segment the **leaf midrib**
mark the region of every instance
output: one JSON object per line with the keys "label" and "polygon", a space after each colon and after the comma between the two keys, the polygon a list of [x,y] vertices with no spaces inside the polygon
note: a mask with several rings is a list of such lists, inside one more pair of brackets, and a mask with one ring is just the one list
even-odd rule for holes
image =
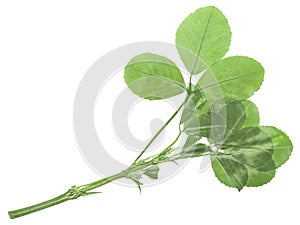
{"label": "leaf midrib", "polygon": [[[225,168],[222,162],[222,159],[221,161],[218,157],[217,159],[227,174],[228,176],[234,178],[234,179],[240,186],[242,188],[245,186],[240,183],[240,182],[233,173],[230,174],[226,168],[226,165]],[[233,159],[228,159],[231,160]],[[247,173],[248,175],[248,170]],[[247,179],[248,181],[248,176]]]}
{"label": "leaf midrib", "polygon": [[[148,75],[155,78],[160,78],[160,79],[168,81],[177,85],[183,88],[184,90],[185,88],[185,86],[184,86],[180,83],[172,79],[167,78],[158,74],[151,74],[151,73],[140,70],[138,70],[134,68],[130,68],[129,70],[131,70],[144,74]],[[137,80],[142,79],[146,79],[144,78],[140,78]],[[134,80],[133,82],[135,82]],[[131,81],[130,83],[132,83]]]}
{"label": "leaf midrib", "polygon": [[206,37],[208,28],[212,15],[212,9],[210,9],[210,13],[208,18],[207,21],[203,37],[202,38],[202,39],[197,52],[197,56],[195,61],[193,67],[191,74],[194,74],[194,71],[198,61],[198,58],[200,56],[200,52],[201,52],[204,41],[204,40]]}
{"label": "leaf midrib", "polygon": [[261,72],[261,70],[253,72],[246,74],[242,75],[228,79],[218,82],[211,84],[201,88],[203,90],[207,88],[211,88],[210,87],[222,84],[228,82],[242,78],[253,75],[254,74]]}

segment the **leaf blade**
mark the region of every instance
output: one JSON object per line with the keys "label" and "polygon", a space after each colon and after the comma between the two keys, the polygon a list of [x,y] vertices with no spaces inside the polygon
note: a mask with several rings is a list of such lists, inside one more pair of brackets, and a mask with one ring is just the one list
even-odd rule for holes
{"label": "leaf blade", "polygon": [[246,116],[243,126],[244,127],[258,126],[260,121],[260,119],[259,112],[257,107],[254,103],[249,100],[243,100],[242,103],[244,105]]}
{"label": "leaf blade", "polygon": [[227,186],[236,188],[240,191],[246,184],[248,179],[248,175],[246,167],[241,163],[231,158],[224,156],[216,156],[212,161],[212,167],[215,174],[219,181]]}
{"label": "leaf blade", "polygon": [[[212,95],[217,99],[222,97],[236,99],[246,99],[253,95],[260,87],[263,81],[264,73],[264,69],[259,62],[251,58],[243,56],[232,56],[219,61],[204,73],[204,75],[200,78],[198,82],[198,86],[207,93]],[[217,91],[221,89],[221,92]]]}
{"label": "leaf blade", "polygon": [[272,141],[274,149],[273,155],[272,157],[275,164],[277,168],[284,164],[289,158],[292,152],[293,148],[292,142],[289,138],[284,132],[277,128],[272,126],[262,126],[261,128],[264,132],[268,134]]}
{"label": "leaf blade", "polygon": [[[225,140],[221,145],[221,151],[217,152],[217,156],[220,162],[224,161],[225,156],[227,161],[229,160],[234,160],[245,166],[247,173],[247,179],[243,186],[255,187],[263,185],[269,182],[275,175],[275,171],[276,167],[272,157],[274,149],[272,141],[268,134],[263,131],[260,127],[248,127],[237,131]],[[228,177],[227,179],[221,176],[227,176],[220,172],[218,169],[216,175],[222,183],[228,182]],[[239,173],[233,168],[227,168],[227,162],[223,163],[224,170],[234,173]],[[240,190],[241,187],[236,183],[224,183],[229,186],[236,185],[235,187]],[[212,163],[216,159],[212,158]],[[230,174],[226,175],[230,177]],[[241,168],[239,166],[237,169]]]}
{"label": "leaf blade", "polygon": [[176,45],[180,56],[186,67],[191,74],[197,74],[203,70],[203,63],[209,66],[213,64],[224,56],[229,49],[231,38],[231,32],[226,18],[218,8],[211,6],[204,7],[197,10],[186,18],[179,26],[176,33]]}
{"label": "leaf blade", "polygon": [[185,84],[181,72],[173,62],[167,58],[162,56],[150,53],[143,53],[145,54],[138,55],[132,58],[127,65],[124,70],[124,78],[126,83],[132,92],[143,98],[151,100],[156,100],[168,98],[176,95],[180,94],[185,91]]}

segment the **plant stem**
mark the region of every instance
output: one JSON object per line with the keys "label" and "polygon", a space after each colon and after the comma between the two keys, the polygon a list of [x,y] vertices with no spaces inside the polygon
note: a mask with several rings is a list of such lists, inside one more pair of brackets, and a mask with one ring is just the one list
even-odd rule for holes
{"label": "plant stem", "polygon": [[118,179],[126,177],[125,176],[124,170],[123,172],[121,172],[109,177],[96,181],[89,184],[84,185],[80,186],[81,191],[86,193],[87,192],[94,189],[102,186],[113,181]]}
{"label": "plant stem", "polygon": [[190,75],[189,80],[188,88],[188,92],[191,91],[192,87],[192,75]]}
{"label": "plant stem", "polygon": [[93,193],[89,193],[88,191],[104,185],[120,178],[124,177],[124,172],[120,172],[120,173],[114,175],[97,181],[86,185],[79,186],[73,186],[65,193],[49,200],[31,206],[8,212],[10,218],[13,219],[33,213],[50,207],[64,202],[69,200],[73,200],[78,198],[78,197],[87,195],[91,194],[95,194]]}
{"label": "plant stem", "polygon": [[81,196],[86,196],[92,194],[99,193],[97,192],[88,192],[96,188],[100,187],[113,181],[122,178],[128,178],[130,174],[142,169],[150,165],[151,165],[152,161],[145,163],[141,164],[137,164],[128,168],[127,169],[109,177],[84,185],[78,186],[72,186],[68,191],[63,194],[51,199],[31,206],[11,211],[8,212],[10,218],[13,219],[27,215],[36,212],[67,201],[76,199],[80,197]]}
{"label": "plant stem", "polygon": [[67,192],[63,194],[47,201],[34,205],[20,209],[8,212],[10,218],[13,219],[38,211],[64,202],[71,199],[68,198],[68,192]]}
{"label": "plant stem", "polygon": [[162,155],[169,153],[167,152],[170,151],[171,147],[177,142],[182,133],[181,130],[178,135],[176,137],[174,141],[167,147],[158,155],[158,158],[161,154]]}
{"label": "plant stem", "polygon": [[[13,219],[27,215],[36,212],[67,201],[76,199],[81,196],[85,196],[97,193],[99,192],[88,192],[94,189],[100,187],[113,181],[121,178],[125,178],[130,179],[131,175],[137,173],[135,172],[141,171],[145,168],[151,165],[155,164],[159,164],[167,162],[171,160],[172,161],[181,159],[192,156],[188,156],[184,157],[178,154],[170,158],[164,158],[157,160],[157,158],[155,157],[148,161],[134,164],[125,170],[112,176],[84,185],[78,186],[72,186],[68,191],[63,194],[49,200],[27,207],[11,211],[8,212],[10,218]],[[196,157],[199,157],[206,154],[208,152],[204,152]],[[173,143],[175,143],[179,136],[178,136]],[[164,151],[168,149],[167,147]]]}
{"label": "plant stem", "polygon": [[183,106],[184,104],[183,102],[180,106],[175,112],[169,119],[160,129],[153,137],[150,141],[145,147],[134,161],[132,164],[133,166],[141,157],[154,141],[167,126],[174,118],[178,113]]}

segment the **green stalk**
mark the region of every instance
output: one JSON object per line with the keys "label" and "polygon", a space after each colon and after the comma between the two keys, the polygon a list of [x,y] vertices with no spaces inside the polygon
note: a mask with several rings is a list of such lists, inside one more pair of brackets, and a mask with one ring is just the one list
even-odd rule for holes
{"label": "green stalk", "polygon": [[82,196],[87,196],[93,194],[100,193],[98,192],[88,192],[90,191],[97,188],[109,183],[115,180],[122,178],[129,178],[130,180],[130,174],[142,170],[146,167],[152,164],[152,161],[149,161],[149,162],[141,164],[136,164],[121,172],[109,177],[84,185],[78,186],[73,186],[65,193],[49,200],[40,203],[27,207],[11,211],[8,212],[10,218],[13,219],[27,215],[59,204],[64,202],[67,201],[76,199]]}
{"label": "green stalk", "polygon": [[86,185],[80,186],[73,186],[65,193],[49,200],[40,203],[27,207],[8,212],[10,218],[13,219],[27,215],[36,212],[67,201],[76,199],[81,196],[85,196],[97,193],[99,192],[87,192],[89,191],[104,185],[118,179],[124,177],[124,172],[122,172],[117,174],[97,181]]}
{"label": "green stalk", "polygon": [[26,215],[32,213],[39,211],[52,206],[62,203],[66,201],[70,200],[70,198],[68,195],[69,190],[68,192],[65,193],[61,195],[47,201],[34,205],[20,209],[8,212],[10,218],[13,219]]}
{"label": "green stalk", "polygon": [[85,193],[89,193],[87,192],[90,191],[94,189],[102,186],[113,181],[118,179],[123,178],[126,176],[125,171],[123,171],[121,172],[109,177],[96,181],[89,184],[84,185],[80,186],[81,191]]}

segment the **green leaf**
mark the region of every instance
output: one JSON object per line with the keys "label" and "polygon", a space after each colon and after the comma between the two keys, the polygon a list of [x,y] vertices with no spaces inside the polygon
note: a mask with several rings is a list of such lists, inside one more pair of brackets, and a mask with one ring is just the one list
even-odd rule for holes
{"label": "green leaf", "polygon": [[[226,126],[223,124],[225,123],[222,117],[218,117],[220,116],[217,114],[212,116],[211,113],[207,113],[199,116],[198,114],[194,114],[196,115],[182,124],[184,125],[183,132],[184,132],[188,135],[195,136],[199,139],[202,137],[209,137],[211,129],[215,126],[216,127],[222,127]],[[211,121],[212,119],[212,117],[219,122],[217,126],[217,124],[212,125]]]}
{"label": "green leaf", "polygon": [[231,100],[227,100],[229,101],[225,101],[225,105],[220,109],[220,113],[224,112],[226,119],[226,131],[227,135],[243,126],[246,118],[246,115],[244,106],[241,101]]}
{"label": "green leaf", "polygon": [[229,49],[231,37],[231,32],[227,20],[220,10],[212,6],[200,8],[186,18],[180,25],[177,30],[176,37],[176,45],[181,58],[190,74],[197,74],[206,68],[205,64],[208,66],[212,65],[223,57]]}
{"label": "green leaf", "polygon": [[165,57],[149,53],[145,53],[134,57],[130,61],[125,68],[124,73],[124,78],[126,83],[133,93],[143,98],[151,100],[155,100],[168,98],[176,95],[180,94],[185,91],[185,84],[181,72],[173,62]]}
{"label": "green leaf", "polygon": [[189,92],[185,103],[183,113],[182,112],[181,124],[183,124],[183,131],[189,135],[197,136],[198,140],[202,137],[208,137],[208,138],[221,141],[224,137],[228,136],[233,132],[243,127],[253,126],[257,126],[259,122],[259,114],[255,104],[247,100],[235,100],[233,99],[217,100],[209,104],[203,92],[199,89],[194,89],[190,94]]}
{"label": "green leaf", "polygon": [[221,99],[219,98],[246,99],[253,95],[255,91],[259,89],[262,83],[264,75],[264,70],[260,63],[251,58],[240,56],[235,56],[227,58],[221,60],[207,70],[202,77],[198,80],[198,86],[203,90],[205,94],[210,96],[210,98]]}
{"label": "green leaf", "polygon": [[[183,124],[184,129],[183,130],[186,134],[191,135],[198,136],[198,140],[202,137],[208,137],[211,126],[211,120],[212,114],[211,110],[210,105],[202,91],[199,88],[192,86],[192,91],[188,93],[187,97],[185,101],[184,107],[180,123]],[[224,124],[223,118],[220,118],[220,124]],[[214,118],[216,118],[219,116],[214,114]]]}
{"label": "green leaf", "polygon": [[[223,115],[226,119],[225,121],[226,125],[226,134],[224,138],[226,138],[236,131],[244,127],[248,127],[257,126],[259,123],[259,113],[255,105],[255,104],[248,100],[240,100],[228,99],[224,101],[222,101],[223,105],[223,108],[221,105],[217,106],[214,106],[214,111],[218,110],[218,108],[220,108],[219,113]],[[218,104],[217,102],[215,105]]]}
{"label": "green leaf", "polygon": [[[221,143],[215,145],[220,147],[215,156],[211,156],[212,164],[215,174],[221,182],[231,187],[236,187],[239,191],[245,186],[260,186],[270,181],[274,177],[276,168],[272,157],[274,149],[272,140],[268,134],[261,129],[261,127],[247,127],[235,132]],[[238,176],[238,180],[244,182],[238,182],[234,180],[236,176]],[[213,163],[216,159],[217,163]],[[238,167],[235,170],[234,166]],[[245,168],[247,176],[245,175]],[[244,166],[243,168],[240,164]]]}
{"label": "green leaf", "polygon": [[180,123],[181,124],[183,125],[183,130],[186,134],[191,135],[199,136],[199,134],[198,129],[195,133],[193,129],[196,128],[194,127],[198,128],[200,124],[199,119],[198,113],[196,108],[197,100],[198,102],[197,95],[198,95],[202,96],[201,93],[193,94],[195,93],[188,93],[184,103],[183,111],[182,111]]}
{"label": "green leaf", "polygon": [[[221,145],[221,147],[224,151],[224,153],[228,154],[235,158],[241,162],[250,166],[258,169],[265,168],[265,164],[270,160],[272,160],[273,148],[273,144],[271,139],[268,134],[267,134],[259,127],[248,127],[237,131],[227,138]],[[270,169],[275,169],[274,167]]]}
{"label": "green leaf", "polygon": [[277,168],[279,167],[286,162],[289,158],[291,154],[293,147],[292,143],[287,135],[282,131],[275,127],[269,126],[264,126],[260,128],[264,131],[264,132],[268,134],[271,139],[273,144],[274,150],[272,158]]}
{"label": "green leaf", "polygon": [[273,179],[275,175],[276,172],[274,168],[275,168],[275,165],[273,161],[269,159],[268,163],[265,164],[263,168],[262,166],[259,171],[258,169],[248,166],[246,166],[248,171],[248,178],[246,186],[249,187],[256,187],[261,186],[267,183]]}
{"label": "green leaf", "polygon": [[245,111],[246,114],[245,119],[243,126],[244,127],[258,126],[260,120],[259,113],[258,109],[254,103],[249,100],[243,100],[242,103],[244,107]]}
{"label": "green leaf", "polygon": [[234,187],[240,190],[246,185],[248,178],[248,173],[246,168],[243,164],[232,158],[219,155],[221,156],[216,156],[212,161],[212,167],[215,174],[219,181],[226,185],[230,187]]}

